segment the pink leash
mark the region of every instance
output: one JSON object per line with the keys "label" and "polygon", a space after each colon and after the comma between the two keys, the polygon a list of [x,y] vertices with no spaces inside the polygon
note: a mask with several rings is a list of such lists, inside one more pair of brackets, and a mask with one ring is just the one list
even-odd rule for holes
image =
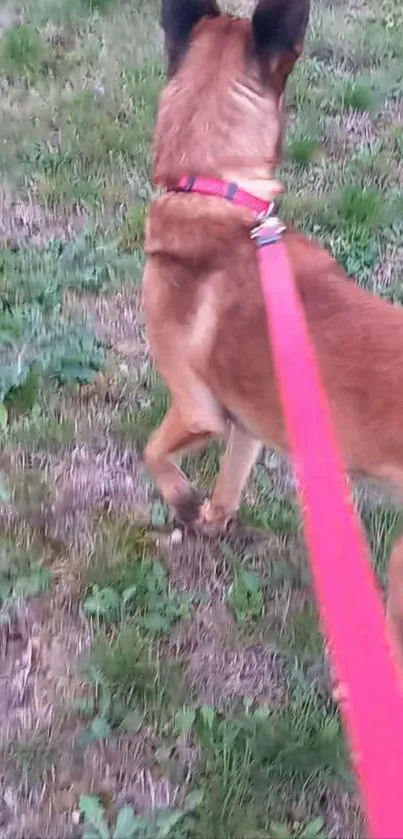
{"label": "pink leash", "polygon": [[368,557],[366,545],[351,502],[313,348],[283,241],[278,241],[268,246],[258,247],[261,280],[274,359],[292,455],[302,487],[303,515],[316,595],[335,673],[346,694],[340,705],[349,738],[352,758],[360,785],[362,798],[373,839],[403,839],[403,704],[387,638],[383,607]]}
{"label": "pink leash", "polygon": [[293,462],[296,467],[301,487],[303,517],[317,601],[334,671],[343,693],[340,707],[349,738],[353,763],[358,779],[372,839],[403,839],[403,703],[398,676],[392,661],[381,598],[369,560],[366,544],[351,501],[327,401],[324,394],[314,350],[281,233],[282,229],[278,219],[269,217],[273,207],[250,195],[247,204],[235,185],[209,179],[184,178],[176,189],[224,197],[249,208],[267,216],[253,233],[257,248],[262,290],[266,308],[269,333]]}

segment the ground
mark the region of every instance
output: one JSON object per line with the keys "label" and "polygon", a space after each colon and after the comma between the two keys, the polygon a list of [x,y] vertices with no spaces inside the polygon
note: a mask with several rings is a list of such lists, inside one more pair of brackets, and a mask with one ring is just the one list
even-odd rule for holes
{"label": "ground", "polygon": [[[167,513],[141,467],[141,446],[164,412],[167,397],[150,364],[139,297],[144,216],[149,196],[150,137],[164,70],[156,0],[0,0],[0,610],[0,835],[3,839],[172,837],[186,839],[206,837],[359,837],[363,826],[317,622],[291,473],[287,464],[266,451],[254,471],[238,527],[224,541],[194,540],[172,532]],[[399,0],[314,0],[306,54],[289,83],[289,123],[282,176],[287,187],[282,216],[323,240],[358,282],[399,305],[403,294],[403,85],[402,10]],[[378,490],[365,486],[354,489],[382,585],[397,510]],[[206,489],[216,472],[217,448],[186,466]],[[254,3],[233,1],[232,11],[247,12]]]}

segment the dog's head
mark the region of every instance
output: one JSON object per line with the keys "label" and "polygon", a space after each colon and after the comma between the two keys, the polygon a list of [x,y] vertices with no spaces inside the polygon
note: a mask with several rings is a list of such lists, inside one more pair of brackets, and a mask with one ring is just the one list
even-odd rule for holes
{"label": "dog's head", "polygon": [[164,33],[168,65],[168,82],[161,96],[155,136],[154,178],[156,182],[168,186],[184,175],[200,175],[242,181],[271,179],[281,156],[283,127],[283,94],[287,78],[296,60],[301,53],[308,20],[310,0],[259,0],[251,20],[240,19],[221,14],[215,0],[162,0],[161,21]]}

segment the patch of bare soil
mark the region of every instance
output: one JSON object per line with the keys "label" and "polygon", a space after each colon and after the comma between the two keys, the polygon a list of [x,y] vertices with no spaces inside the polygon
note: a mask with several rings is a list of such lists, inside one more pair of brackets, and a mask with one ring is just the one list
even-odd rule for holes
{"label": "patch of bare soil", "polygon": [[[0,628],[0,711],[2,722],[0,729],[0,751],[2,758],[2,773],[0,783],[0,813],[4,839],[24,838],[38,835],[45,837],[55,835],[53,798],[56,793],[56,768],[60,749],[73,753],[72,741],[78,729],[77,721],[71,716],[72,700],[79,686],[73,660],[89,648],[89,634],[77,608],[67,608],[65,594],[56,592],[52,595],[32,598],[29,603],[15,607]],[[68,821],[62,813],[62,825],[56,834],[67,837],[71,835]]]}
{"label": "patch of bare soil", "polygon": [[149,522],[149,506],[148,502],[149,486],[142,478],[139,458],[134,448],[120,447],[110,441],[91,444],[73,445],[57,455],[41,452],[27,459],[26,453],[20,450],[3,452],[0,458],[1,469],[13,476],[13,484],[18,502],[18,514],[9,506],[0,506],[0,521],[7,526],[7,521],[20,517],[40,528],[45,538],[61,544],[74,553],[78,551],[87,552],[91,543],[94,517],[103,512],[130,514],[138,521]]}
{"label": "patch of bare soil", "polygon": [[78,662],[89,650],[91,643],[90,631],[75,601],[68,596],[65,586],[57,587],[52,595],[32,598],[27,604],[16,607],[0,628],[0,712],[2,719],[0,730],[0,750],[2,766],[0,781],[0,833],[3,839],[52,839],[66,839],[77,835],[78,813],[77,808],[80,794],[95,794],[101,796],[107,812],[112,818],[122,804],[133,803],[139,812],[147,815],[156,808],[174,806],[180,797],[180,789],[156,770],[154,756],[157,745],[152,731],[142,729],[141,736],[124,734],[112,737],[105,743],[92,743],[84,747],[79,745],[77,738],[84,725],[74,711],[74,700],[85,693],[78,676]]}
{"label": "patch of bare soil", "polygon": [[[172,584],[183,590],[200,592],[209,599],[195,608],[190,620],[179,624],[172,637],[171,646],[174,655],[184,663],[186,680],[199,702],[221,708],[227,707],[240,699],[253,697],[257,702],[268,705],[274,705],[284,700],[285,690],[281,662],[267,644],[247,641],[239,637],[239,631],[232,611],[226,603],[228,591],[232,577],[228,564],[217,540],[196,539],[188,538],[181,547],[175,546],[166,552]],[[272,549],[279,551],[278,540],[238,529],[235,541],[239,552],[244,552],[245,547],[267,553],[273,541]],[[163,540],[159,539],[160,546],[164,551]]]}
{"label": "patch of bare soil", "polygon": [[336,159],[345,162],[346,156],[355,152],[358,144],[370,146],[376,143],[378,135],[370,113],[351,110],[340,114],[336,114],[332,117],[331,130],[328,141],[330,152],[335,155]]}
{"label": "patch of bare soil", "polygon": [[270,650],[267,645],[258,643],[240,643],[236,636],[236,630],[232,616],[227,608],[222,604],[197,608],[190,624],[181,626],[174,640],[179,655],[186,663],[186,678],[201,704],[208,704],[220,709],[233,705],[236,700],[253,698],[258,703],[273,706],[285,700],[285,684],[282,677],[282,666],[275,653]]}
{"label": "patch of bare soil", "polygon": [[69,294],[66,299],[67,310],[74,312],[84,311],[90,319],[97,337],[124,362],[137,363],[135,365],[148,364],[148,347],[145,332],[145,328],[141,308],[141,294],[139,290],[130,288],[105,296]]}
{"label": "patch of bare soil", "polygon": [[55,213],[45,209],[37,203],[27,200],[22,200],[11,202],[3,199],[0,203],[0,244],[15,249],[29,246],[34,247],[45,247],[51,240],[69,241],[76,237],[85,227],[86,220],[84,215],[78,210],[62,213]]}
{"label": "patch of bare soil", "polygon": [[85,445],[76,447],[54,466],[49,477],[54,488],[51,504],[47,507],[46,516],[48,532],[55,538],[75,544],[79,531],[84,537],[91,522],[91,515],[98,511],[128,512],[141,521],[148,521],[148,488],[141,479],[139,461],[134,449],[121,449],[110,441],[98,449]]}

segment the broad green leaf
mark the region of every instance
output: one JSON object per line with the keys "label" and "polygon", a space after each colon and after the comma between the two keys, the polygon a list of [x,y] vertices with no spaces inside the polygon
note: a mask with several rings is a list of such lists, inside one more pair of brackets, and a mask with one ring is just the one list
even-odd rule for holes
{"label": "broad green leaf", "polygon": [[93,586],[92,593],[84,602],[84,609],[87,614],[94,615],[105,618],[112,617],[118,612],[120,603],[119,594],[111,587],[98,588],[97,586]]}
{"label": "broad green leaf", "polygon": [[239,575],[240,579],[247,591],[253,593],[260,592],[262,588],[262,583],[260,578],[254,572],[245,570],[240,570]]}
{"label": "broad green leaf", "polygon": [[130,806],[125,806],[118,812],[115,828],[113,835],[113,839],[134,839],[139,833],[142,827],[141,822],[144,820],[139,820],[136,816],[134,809]]}
{"label": "broad green leaf", "polygon": [[319,817],[314,819],[307,824],[300,835],[300,839],[319,839],[323,835],[322,831],[324,827],[324,823],[323,818]]}
{"label": "broad green leaf", "polygon": [[[104,816],[104,810],[99,799],[96,796],[82,795],[79,800],[79,809],[84,817],[84,823],[87,830],[93,827],[98,831],[98,835],[97,839],[110,839],[110,832]],[[95,839],[96,835],[94,832],[93,835],[94,839]],[[87,836],[91,835],[87,832]]]}
{"label": "broad green leaf", "polygon": [[167,507],[163,503],[158,501],[153,504],[151,511],[151,523],[152,527],[158,529],[165,526],[168,519],[168,514]]}
{"label": "broad green leaf", "polygon": [[165,632],[169,631],[171,624],[164,615],[158,612],[154,612],[144,616],[143,623],[145,628],[153,632]]}
{"label": "broad green leaf", "polygon": [[184,810],[186,813],[191,812],[198,808],[202,804],[204,797],[204,791],[201,789],[195,789],[186,796],[184,803]]}
{"label": "broad green leaf", "polygon": [[175,716],[175,721],[174,723],[176,732],[183,734],[188,734],[192,729],[195,721],[196,715],[195,709],[189,708],[184,708],[177,712]]}
{"label": "broad green leaf", "polygon": [[95,739],[101,740],[106,739],[110,736],[111,732],[111,728],[107,720],[102,717],[98,716],[94,718],[91,724],[91,731]]}
{"label": "broad green leaf", "polygon": [[213,725],[216,718],[216,713],[214,707],[209,705],[207,705],[202,707],[201,712],[201,716],[204,723],[211,729]]}
{"label": "broad green leaf", "polygon": [[96,795],[80,795],[78,803],[79,810],[87,821],[97,824],[98,821],[104,817],[104,809],[99,799]]}
{"label": "broad green leaf", "polygon": [[228,601],[234,610],[236,615],[237,619],[241,621],[259,617],[262,613],[264,608],[264,602],[262,582],[254,572],[242,570],[236,574],[235,582],[231,585],[228,594]]}

